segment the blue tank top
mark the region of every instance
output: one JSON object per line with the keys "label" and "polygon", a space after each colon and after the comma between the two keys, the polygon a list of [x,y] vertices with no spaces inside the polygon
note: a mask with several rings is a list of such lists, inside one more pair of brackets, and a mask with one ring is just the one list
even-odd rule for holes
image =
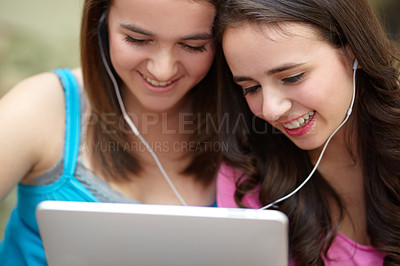
{"label": "blue tank top", "polygon": [[[100,201],[96,196],[74,176],[76,172],[80,146],[81,132],[81,118],[79,85],[73,73],[68,69],[58,69],[54,71],[58,75],[65,90],[66,117],[63,173],[57,181],[48,185],[25,185],[19,184],[17,191],[17,204],[15,208],[12,212],[5,231],[4,238],[0,245],[0,266],[12,266],[27,265],[32,266],[47,265],[44,251],[35,215],[36,206],[41,202],[47,200],[98,202]],[[123,202],[140,203],[133,199],[124,199]],[[211,207],[217,207],[216,203]]]}
{"label": "blue tank top", "polygon": [[0,246],[0,265],[5,266],[11,266],[27,265],[31,266],[42,265],[47,265],[35,215],[35,208],[41,201],[48,200],[79,201],[92,202],[98,202],[96,197],[74,177],[80,145],[81,123],[79,86],[75,77],[69,69],[58,69],[54,72],[59,76],[65,91],[66,111],[66,123],[65,134],[63,174],[58,181],[49,185],[41,186],[32,186],[19,184],[17,190],[17,204],[15,208],[12,212],[5,231],[4,238]]}

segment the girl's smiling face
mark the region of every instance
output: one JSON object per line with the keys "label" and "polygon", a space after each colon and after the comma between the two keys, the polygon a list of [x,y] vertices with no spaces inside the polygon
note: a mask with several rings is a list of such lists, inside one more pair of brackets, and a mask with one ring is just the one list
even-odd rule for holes
{"label": "girl's smiling face", "polygon": [[111,62],[115,70],[122,80],[126,89],[124,94],[124,100],[130,111],[153,112],[166,112],[174,108],[179,108],[186,93],[204,78],[208,72],[212,64],[214,56],[214,45],[212,33],[212,27],[216,11],[214,6],[206,1],[172,0],[114,0],[110,8],[108,26]]}
{"label": "girl's smiling face", "polygon": [[343,120],[351,102],[352,92],[352,59],[345,49],[337,49],[321,39],[315,31],[309,26],[297,23],[280,24],[279,27],[266,24],[257,26],[253,24],[245,23],[237,27],[231,27],[226,29],[223,36],[223,48],[226,59],[234,78],[235,82],[241,86],[251,111],[257,116],[263,119],[282,132],[300,148],[308,150],[320,147]]}

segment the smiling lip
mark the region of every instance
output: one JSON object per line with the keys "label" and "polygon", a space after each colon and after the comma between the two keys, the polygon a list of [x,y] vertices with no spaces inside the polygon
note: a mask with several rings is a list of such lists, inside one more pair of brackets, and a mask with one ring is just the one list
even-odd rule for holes
{"label": "smiling lip", "polygon": [[306,134],[311,128],[315,121],[316,116],[316,112],[315,111],[311,112],[310,112],[302,117],[288,123],[283,124],[284,129],[287,133],[289,135],[293,137],[298,137]]}
{"label": "smiling lip", "polygon": [[141,74],[141,78],[142,77],[147,88],[154,92],[166,92],[172,89],[176,84],[178,79],[174,79],[176,80],[162,82],[154,80]]}

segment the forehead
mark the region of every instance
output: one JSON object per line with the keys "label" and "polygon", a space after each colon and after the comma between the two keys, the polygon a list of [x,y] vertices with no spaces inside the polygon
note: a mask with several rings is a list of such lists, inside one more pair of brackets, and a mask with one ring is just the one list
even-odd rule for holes
{"label": "forehead", "polygon": [[320,34],[312,27],[306,24],[300,23],[291,22],[269,23],[260,23],[242,22],[244,23],[237,24],[231,27],[227,27],[225,30],[222,38],[224,43],[228,43],[228,39],[239,38],[251,38],[258,41],[265,41],[282,42],[293,39],[301,39],[301,38],[312,41],[317,40],[322,40]]}
{"label": "forehead", "polygon": [[216,12],[215,7],[207,1],[199,0],[200,1],[186,0],[114,0],[110,8],[110,21],[120,24],[132,24],[158,35],[179,36],[201,32],[207,32],[211,33],[213,23]]}
{"label": "forehead", "polygon": [[250,76],[261,71],[263,73],[265,69],[260,68],[273,68],[283,64],[298,63],[308,61],[319,56],[323,53],[330,51],[328,43],[321,40],[320,36],[316,33],[314,29],[307,25],[298,23],[272,24],[256,24],[244,23],[238,26],[227,28],[222,39],[223,50],[229,66],[234,74]]}
{"label": "forehead", "polygon": [[256,24],[247,22],[233,27],[228,27],[224,32],[222,42],[224,52],[229,55],[234,54],[239,56],[243,54],[253,55],[257,58],[257,51],[263,51],[272,53],[285,50],[287,52],[294,50],[300,49],[300,45],[305,47],[320,40],[314,30],[309,26],[298,23],[288,23],[272,24],[268,23],[264,24]]}

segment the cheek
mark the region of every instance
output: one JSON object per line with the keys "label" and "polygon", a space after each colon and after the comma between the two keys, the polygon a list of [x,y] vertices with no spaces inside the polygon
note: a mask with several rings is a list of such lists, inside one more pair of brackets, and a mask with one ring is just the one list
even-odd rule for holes
{"label": "cheek", "polygon": [[253,96],[248,96],[246,97],[246,101],[249,107],[249,108],[254,115],[264,120],[262,112],[262,100],[259,95],[255,95]]}
{"label": "cheek", "polygon": [[183,64],[188,73],[189,72],[192,77],[198,77],[198,79],[202,79],[208,72],[213,62],[214,58],[214,52],[213,50],[211,51],[207,51],[203,53],[199,54],[185,56]]}
{"label": "cheek", "polygon": [[291,98],[295,103],[309,109],[314,109],[319,112],[331,108],[327,107],[332,103],[333,92],[334,94],[336,90],[334,80],[330,80],[330,73],[313,73],[309,78],[299,85],[292,91]]}
{"label": "cheek", "polygon": [[337,107],[341,107],[348,104],[351,97],[352,89],[352,72],[348,70],[344,64],[340,59],[334,58],[330,61],[333,62],[321,71],[318,76],[314,78],[313,87],[315,91],[316,97],[319,97],[320,101],[325,103],[327,105],[331,104]]}
{"label": "cheek", "polygon": [[127,43],[121,38],[110,36],[110,56],[111,62],[114,68],[119,75],[121,70],[127,70],[131,68],[141,61],[142,54],[139,52],[131,45]]}
{"label": "cheek", "polygon": [[[323,110],[328,111],[336,110],[333,112],[340,114],[345,111],[349,104],[351,96],[352,90],[352,83],[345,78],[346,73],[340,73],[340,72],[336,75],[332,75],[331,79],[326,79],[318,83],[314,88],[320,88],[310,95],[309,99],[315,99],[314,102],[318,103],[319,107]],[[342,78],[334,78],[336,77],[344,77]]]}

